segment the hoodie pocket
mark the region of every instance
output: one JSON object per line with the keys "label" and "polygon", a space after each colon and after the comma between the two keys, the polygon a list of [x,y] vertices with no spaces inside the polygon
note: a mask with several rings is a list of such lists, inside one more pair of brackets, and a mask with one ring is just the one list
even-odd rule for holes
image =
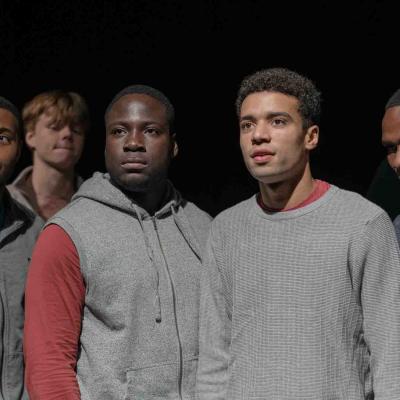
{"label": "hoodie pocket", "polygon": [[167,363],[169,364],[164,364],[135,369],[127,371],[127,392],[125,400],[165,400],[167,399],[174,400],[178,398],[179,373],[179,363]]}

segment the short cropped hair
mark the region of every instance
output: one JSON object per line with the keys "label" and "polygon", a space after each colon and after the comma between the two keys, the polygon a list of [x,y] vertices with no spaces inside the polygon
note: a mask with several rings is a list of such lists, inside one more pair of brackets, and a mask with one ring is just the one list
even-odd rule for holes
{"label": "short cropped hair", "polygon": [[50,112],[54,117],[54,124],[62,126],[72,124],[80,124],[86,133],[89,129],[90,125],[89,113],[87,104],[84,98],[76,92],[66,92],[59,90],[54,90],[41,93],[25,104],[23,108],[22,115],[25,132],[32,131],[41,115]]}
{"label": "short cropped hair", "polygon": [[295,97],[299,103],[299,112],[302,116],[304,129],[314,124],[319,124],[321,115],[321,94],[311,80],[294,71],[284,68],[271,68],[258,71],[245,77],[241,82],[236,101],[236,112],[239,117],[242,104],[245,98],[251,94],[257,92],[268,91],[281,93]]}
{"label": "short cropped hair", "polygon": [[172,134],[174,131],[175,111],[172,104],[165,94],[158,90],[152,87],[145,85],[141,85],[137,84],[126,87],[116,94],[107,107],[105,113],[105,118],[110,111],[113,105],[122,97],[126,95],[135,94],[144,94],[149,96],[159,101],[165,106],[169,129]]}
{"label": "short cropped hair", "polygon": [[21,137],[21,133],[23,124],[22,121],[21,114],[16,106],[11,102],[5,98],[1,96],[0,97],[0,109],[4,109],[12,113],[15,118],[17,122],[18,136]]}
{"label": "short cropped hair", "polygon": [[392,107],[399,106],[400,106],[400,89],[397,90],[397,91],[393,93],[393,94],[389,99],[386,104],[385,109],[386,110]]}

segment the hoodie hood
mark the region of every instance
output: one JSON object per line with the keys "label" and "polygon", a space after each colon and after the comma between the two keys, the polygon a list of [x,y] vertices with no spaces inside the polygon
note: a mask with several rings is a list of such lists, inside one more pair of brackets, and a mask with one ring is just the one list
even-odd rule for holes
{"label": "hoodie hood", "polygon": [[[109,174],[105,173],[95,172],[92,177],[82,183],[79,189],[72,198],[72,200],[76,200],[80,198],[87,198],[101,203],[125,213],[133,215],[144,220],[144,219],[151,218],[150,214],[131,198],[124,193],[121,189],[112,182]],[[161,217],[177,210],[182,202],[182,198],[179,192],[175,189],[170,181],[167,181],[167,190],[165,194],[162,207],[155,213],[154,217]]]}
{"label": "hoodie hood", "polygon": [[[143,220],[153,218],[149,213],[128,196],[117,186],[112,182],[108,173],[95,172],[92,177],[82,183],[79,189],[72,198],[72,200],[77,200],[81,198],[86,198],[103,204],[137,218],[141,226]],[[154,214],[154,218],[161,218],[172,214],[176,225],[183,237],[201,262],[201,252],[198,240],[190,223],[184,211],[185,202],[178,191],[174,187],[170,181],[167,181],[167,190],[164,197],[163,206]],[[152,258],[150,249],[148,248],[149,257]],[[147,238],[143,231],[143,233],[147,244]]]}

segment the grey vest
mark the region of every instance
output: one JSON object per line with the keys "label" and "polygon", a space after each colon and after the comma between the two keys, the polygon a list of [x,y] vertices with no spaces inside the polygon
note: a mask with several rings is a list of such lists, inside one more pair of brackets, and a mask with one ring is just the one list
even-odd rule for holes
{"label": "grey vest", "polygon": [[[77,374],[82,400],[113,399],[117,400],[128,399],[166,399],[193,400],[198,356],[198,320],[199,282],[201,271],[201,252],[207,236],[211,218],[193,204],[172,200],[152,217],[136,205],[123,199],[121,192],[105,181],[104,198],[97,200],[79,196],[49,222],[61,226],[72,239],[79,254],[80,266],[86,286],[86,290],[77,367]],[[113,198],[114,204],[104,204],[107,198]],[[119,195],[121,199],[121,208],[117,209]]]}

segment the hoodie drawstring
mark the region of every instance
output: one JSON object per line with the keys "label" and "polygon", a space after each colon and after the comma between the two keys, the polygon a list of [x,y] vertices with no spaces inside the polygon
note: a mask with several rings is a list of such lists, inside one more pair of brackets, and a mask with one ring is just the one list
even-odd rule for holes
{"label": "hoodie drawstring", "polygon": [[134,203],[132,203],[132,207],[133,207],[138,219],[140,226],[142,230],[147,253],[149,258],[151,262],[152,267],[155,273],[155,297],[154,301],[155,315],[155,319],[157,323],[161,323],[161,302],[159,292],[159,273],[155,265],[154,254],[149,242],[148,238],[145,232],[143,222],[141,215],[139,211]]}
{"label": "hoodie drawstring", "polygon": [[[198,240],[196,238],[190,223],[187,218],[183,210],[178,216],[176,211],[173,205],[171,205],[171,209],[175,224],[189,246],[200,262],[202,261],[201,252],[198,244]],[[178,205],[179,209],[182,209],[181,205]]]}

